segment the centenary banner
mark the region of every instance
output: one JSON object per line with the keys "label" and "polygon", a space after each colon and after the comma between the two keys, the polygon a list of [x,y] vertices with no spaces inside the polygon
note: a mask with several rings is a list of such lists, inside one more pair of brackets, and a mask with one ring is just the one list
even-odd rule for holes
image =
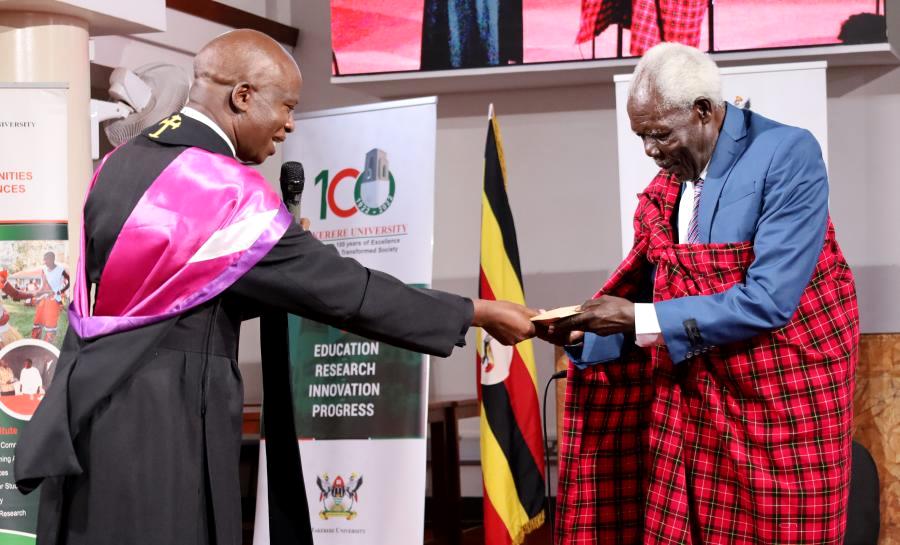
{"label": "centenary banner", "polygon": [[67,86],[63,84],[0,84],[0,209],[0,543],[7,545],[34,544],[37,519],[38,493],[25,496],[18,492],[13,477],[14,450],[20,430],[30,419],[53,380],[60,348],[68,323],[65,309],[72,291],[67,252]]}
{"label": "centenary banner", "polygon": [[[422,541],[426,471],[426,438],[428,357],[364,338],[293,315],[288,319],[294,414],[314,540],[317,545],[416,543]],[[296,117],[296,129],[284,145],[284,159],[302,162],[308,179],[301,208],[317,238],[368,267],[386,272],[411,285],[429,287],[432,275],[432,255],[436,118],[436,98],[432,97],[310,113]],[[254,544],[269,544],[265,450],[263,437]],[[264,413],[263,419],[278,417]]]}

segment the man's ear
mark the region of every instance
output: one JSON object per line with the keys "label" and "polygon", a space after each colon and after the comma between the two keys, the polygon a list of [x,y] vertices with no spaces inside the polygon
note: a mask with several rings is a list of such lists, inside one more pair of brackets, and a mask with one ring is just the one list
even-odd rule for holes
{"label": "man's ear", "polygon": [[700,97],[695,100],[692,106],[693,111],[698,116],[702,123],[706,124],[712,120],[713,106],[712,102],[708,98]]}
{"label": "man's ear", "polygon": [[247,82],[240,82],[232,88],[230,99],[230,105],[235,112],[246,112],[249,108],[250,102],[252,99],[252,86]]}

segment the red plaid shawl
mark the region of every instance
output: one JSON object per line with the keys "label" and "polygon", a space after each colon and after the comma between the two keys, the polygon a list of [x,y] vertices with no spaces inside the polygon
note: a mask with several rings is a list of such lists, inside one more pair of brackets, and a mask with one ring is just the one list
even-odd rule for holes
{"label": "red plaid shawl", "polygon": [[[581,43],[588,41],[605,30],[611,24],[620,24],[631,29],[630,50],[632,55],[641,56],[648,49],[662,41],[677,42],[696,47],[699,46],[700,32],[707,6],[707,0],[582,0],[581,23],[576,42]],[[660,35],[660,25],[664,31],[661,39]]]}
{"label": "red plaid shawl", "polygon": [[[843,541],[850,466],[852,399],[858,340],[858,314],[853,278],[838,246],[830,220],[825,242],[811,280],[791,321],[781,329],[722,347],[674,366],[665,347],[646,350],[631,346],[621,360],[578,370],[570,365],[561,448],[558,504],[559,544],[707,544],[758,545],[839,544]],[[719,293],[744,280],[745,273],[753,259],[752,244],[673,244],[670,220],[680,187],[676,180],[660,173],[641,196],[635,218],[635,246],[600,292],[631,298],[655,264],[654,300]]]}

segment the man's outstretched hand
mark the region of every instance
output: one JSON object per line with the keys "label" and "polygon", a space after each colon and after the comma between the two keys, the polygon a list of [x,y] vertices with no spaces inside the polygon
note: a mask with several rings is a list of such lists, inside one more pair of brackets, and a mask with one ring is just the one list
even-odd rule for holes
{"label": "man's outstretched hand", "polygon": [[474,304],[473,326],[484,328],[493,338],[505,345],[512,345],[531,338],[535,335],[535,327],[530,318],[538,314],[535,310],[507,301],[498,301],[475,299]]}
{"label": "man's outstretched hand", "polygon": [[536,323],[536,336],[549,343],[559,346],[566,346],[581,343],[585,332],[574,330],[561,330],[557,328],[552,324],[544,324]]}
{"label": "man's outstretched hand", "polygon": [[595,299],[589,300],[582,304],[580,313],[555,322],[549,328],[549,336],[562,336],[567,332],[587,331],[603,336],[624,332],[634,332],[634,305],[631,301],[618,297],[605,295]]}

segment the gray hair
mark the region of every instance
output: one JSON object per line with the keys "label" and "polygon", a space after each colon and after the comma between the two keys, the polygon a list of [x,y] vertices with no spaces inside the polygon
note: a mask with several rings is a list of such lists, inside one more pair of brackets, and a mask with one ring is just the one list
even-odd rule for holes
{"label": "gray hair", "polygon": [[690,108],[698,98],[708,98],[715,106],[723,102],[719,69],[709,55],[695,48],[677,43],[665,42],[657,45],[647,51],[637,65],[634,72],[628,96],[630,100],[639,92],[645,90],[656,90],[662,99],[662,106],[667,109],[674,108]]}

